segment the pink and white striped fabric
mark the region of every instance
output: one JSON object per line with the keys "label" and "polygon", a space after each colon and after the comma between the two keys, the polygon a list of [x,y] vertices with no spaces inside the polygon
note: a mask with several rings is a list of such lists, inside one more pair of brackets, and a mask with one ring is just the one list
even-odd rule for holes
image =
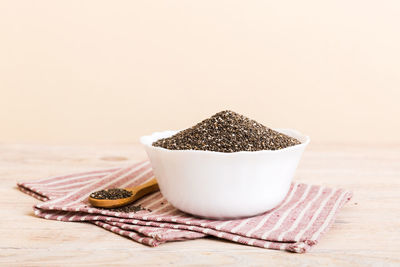
{"label": "pink and white striped fabric", "polygon": [[345,190],[329,188],[321,186],[298,183],[293,183],[284,201],[276,208],[266,213],[249,218],[230,220],[210,220],[198,218],[182,212],[176,209],[167,202],[159,192],[154,193],[139,200],[135,205],[141,204],[145,208],[151,209],[151,212],[145,210],[135,213],[127,213],[98,209],[90,206],[87,200],[90,193],[101,189],[117,187],[121,188],[135,186],[154,178],[152,170],[148,160],[127,167],[79,173],[69,175],[53,177],[32,182],[17,183],[21,191],[39,199],[45,202],[33,206],[35,214],[42,218],[69,222],[74,221],[82,221],[89,222],[113,232],[150,246],[156,246],[165,242],[199,238],[209,235],[247,245],[272,249],[285,250],[300,253],[304,253],[317,243],[322,234],[327,231],[341,207],[351,198],[351,193]]}

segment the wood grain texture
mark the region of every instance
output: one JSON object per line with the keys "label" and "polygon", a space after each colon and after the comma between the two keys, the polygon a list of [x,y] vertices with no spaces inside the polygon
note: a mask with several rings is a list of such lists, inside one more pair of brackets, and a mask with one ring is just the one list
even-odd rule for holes
{"label": "wood grain texture", "polygon": [[315,266],[400,266],[400,146],[348,145],[311,145],[305,153],[295,177],[299,181],[351,189],[354,193],[354,197],[340,212],[330,231],[322,237],[321,242],[308,254],[296,254],[251,247],[211,238],[189,241],[167,243],[155,248],[150,248],[86,223],[68,223],[40,219],[33,215],[32,206],[39,201],[22,193],[15,186],[17,181],[33,180],[59,174],[72,173],[77,171],[123,165],[146,158],[144,151],[136,144],[119,145],[73,146],[0,144],[0,199],[3,204],[0,210],[0,264],[4,266],[24,266],[119,265],[194,265],[230,265]]}

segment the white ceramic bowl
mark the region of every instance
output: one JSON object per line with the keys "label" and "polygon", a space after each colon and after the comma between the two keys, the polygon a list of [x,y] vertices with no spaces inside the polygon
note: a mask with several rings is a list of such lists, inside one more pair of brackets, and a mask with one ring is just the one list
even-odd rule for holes
{"label": "white ceramic bowl", "polygon": [[251,152],[244,151],[231,153],[191,150],[171,150],[152,146],[153,142],[159,139],[169,137],[178,131],[172,131],[156,132],[151,135],[141,137],[141,142],[145,147],[163,196],[175,207],[185,212],[202,217],[220,219],[234,218],[251,216],[265,212],[277,206],[284,198],[288,192],[294,174],[302,154],[310,139],[295,130],[285,129],[276,129],[277,131],[298,139],[301,144],[278,150],[267,150]]}

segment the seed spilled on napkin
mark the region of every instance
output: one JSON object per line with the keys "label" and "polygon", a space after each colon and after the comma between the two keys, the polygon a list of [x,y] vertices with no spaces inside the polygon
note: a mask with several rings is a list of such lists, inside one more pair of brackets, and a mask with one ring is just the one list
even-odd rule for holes
{"label": "seed spilled on napkin", "polygon": [[133,212],[134,213],[144,210],[149,212],[153,212],[151,211],[153,210],[145,208],[140,205],[136,205],[133,204],[129,205],[128,205],[116,208],[98,208],[100,209],[112,211],[117,212],[129,213]]}
{"label": "seed spilled on napkin", "polygon": [[173,136],[155,141],[152,145],[172,150],[200,150],[222,152],[230,153],[234,152],[245,151],[276,150],[281,149],[295,145],[300,144],[300,141],[284,134],[273,130],[253,120],[232,111],[227,110],[217,113],[209,118],[204,120],[192,127],[179,132]]}

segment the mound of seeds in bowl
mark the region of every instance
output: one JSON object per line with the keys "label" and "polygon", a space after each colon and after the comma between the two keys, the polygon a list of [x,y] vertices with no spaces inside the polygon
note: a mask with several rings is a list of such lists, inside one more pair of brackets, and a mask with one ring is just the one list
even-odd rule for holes
{"label": "mound of seeds in bowl", "polygon": [[227,110],[220,112],[188,129],[181,131],[170,137],[157,140],[151,145],[172,150],[200,150],[222,152],[230,153],[234,152],[245,151],[276,150],[281,149],[302,143],[296,139],[279,132],[273,130],[253,120],[232,111]]}

